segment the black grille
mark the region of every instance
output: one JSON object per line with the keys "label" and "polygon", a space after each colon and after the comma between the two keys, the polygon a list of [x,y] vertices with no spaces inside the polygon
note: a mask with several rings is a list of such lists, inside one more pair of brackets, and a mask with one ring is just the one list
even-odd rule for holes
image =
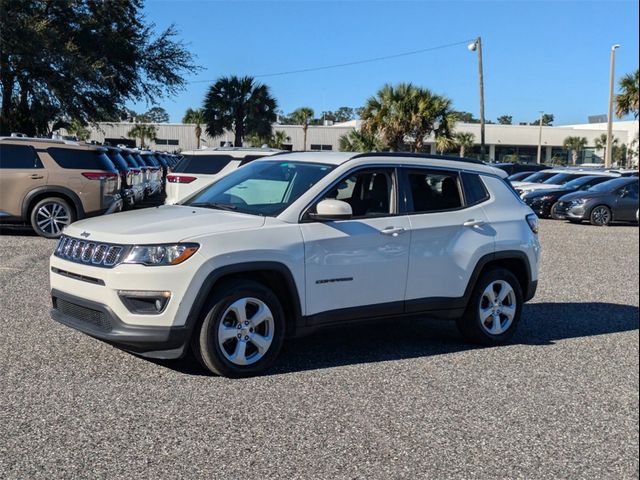
{"label": "black grille", "polygon": [[90,324],[103,331],[111,331],[112,327],[110,320],[107,315],[103,312],[72,303],[56,297],[55,302],[55,308],[62,313],[80,321]]}
{"label": "black grille", "polygon": [[122,245],[117,245],[105,243],[95,243],[69,237],[62,235],[55,250],[55,256],[74,262],[79,263],[102,267],[113,267],[123,260],[127,252],[127,248]]}

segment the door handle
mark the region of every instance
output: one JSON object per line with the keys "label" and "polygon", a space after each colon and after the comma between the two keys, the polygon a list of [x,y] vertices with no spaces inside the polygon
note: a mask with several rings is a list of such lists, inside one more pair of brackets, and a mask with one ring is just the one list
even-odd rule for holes
{"label": "door handle", "polygon": [[386,235],[390,235],[394,237],[396,237],[400,234],[404,232],[405,232],[405,228],[401,227],[386,227],[385,229],[381,230],[380,234]]}
{"label": "door handle", "polygon": [[32,174],[30,178],[33,179],[42,179],[44,178],[43,175],[36,174]]}
{"label": "door handle", "polygon": [[468,227],[477,227],[481,226],[485,224],[485,222],[481,220],[469,219],[463,223],[463,226]]}

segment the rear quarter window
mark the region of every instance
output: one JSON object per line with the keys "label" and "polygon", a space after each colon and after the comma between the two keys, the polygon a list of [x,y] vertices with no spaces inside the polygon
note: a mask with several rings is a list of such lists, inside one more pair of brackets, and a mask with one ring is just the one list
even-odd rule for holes
{"label": "rear quarter window", "polygon": [[44,168],[33,147],[25,145],[0,144],[0,169],[25,169]]}
{"label": "rear quarter window", "polygon": [[61,168],[68,169],[104,170],[114,172],[116,171],[114,165],[104,152],[95,150],[82,150],[76,149],[51,147],[46,150],[52,158]]}
{"label": "rear quarter window", "polygon": [[489,198],[488,192],[482,180],[479,175],[466,172],[462,172],[462,180],[465,198],[467,205],[474,205],[483,202]]}
{"label": "rear quarter window", "polygon": [[174,173],[213,174],[217,174],[235,158],[228,155],[185,155],[174,169]]}

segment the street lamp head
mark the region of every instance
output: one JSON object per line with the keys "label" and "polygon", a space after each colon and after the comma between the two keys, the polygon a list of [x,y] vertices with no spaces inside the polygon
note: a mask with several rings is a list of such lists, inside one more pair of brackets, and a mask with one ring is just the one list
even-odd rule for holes
{"label": "street lamp head", "polygon": [[620,45],[618,44],[614,44],[611,48],[612,51],[618,48],[620,48]]}
{"label": "street lamp head", "polygon": [[467,46],[468,50],[472,52],[476,51],[477,47],[477,41],[475,41],[471,43]]}

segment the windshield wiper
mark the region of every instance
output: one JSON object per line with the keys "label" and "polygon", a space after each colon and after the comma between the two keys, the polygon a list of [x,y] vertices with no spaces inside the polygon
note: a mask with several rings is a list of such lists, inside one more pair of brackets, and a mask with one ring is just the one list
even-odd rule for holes
{"label": "windshield wiper", "polygon": [[213,202],[204,202],[200,203],[193,203],[188,206],[197,207],[208,208],[224,210],[231,211],[237,210],[236,206],[229,204]]}

